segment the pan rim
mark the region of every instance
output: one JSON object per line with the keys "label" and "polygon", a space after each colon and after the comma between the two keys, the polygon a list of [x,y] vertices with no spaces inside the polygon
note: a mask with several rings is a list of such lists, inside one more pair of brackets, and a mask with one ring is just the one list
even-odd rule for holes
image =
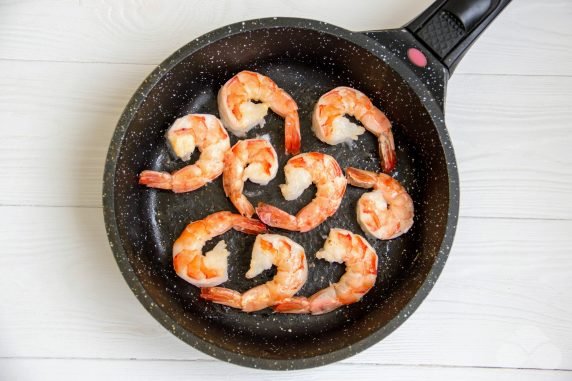
{"label": "pan rim", "polygon": [[[350,357],[381,341],[403,323],[418,307],[428,294],[442,271],[452,245],[458,219],[459,203],[459,180],[454,151],[444,121],[443,110],[419,78],[398,58],[388,49],[360,32],[353,32],[321,21],[299,18],[272,17],[239,22],[222,27],[205,34],[181,47],[155,68],[145,79],[135,92],[123,111],[112,136],[105,163],[102,194],[104,219],[109,243],[121,273],[138,300],[157,321],[177,337],[203,353],[224,361],[247,367],[274,370],[287,370],[302,369],[325,365]],[[273,359],[247,356],[225,349],[198,337],[181,326],[156,304],[149,295],[133,268],[123,247],[123,243],[119,233],[115,211],[115,181],[116,165],[126,133],[138,109],[157,83],[173,68],[190,55],[216,41],[237,34],[255,30],[281,27],[289,27],[316,31],[344,39],[369,51],[385,62],[403,78],[423,103],[437,131],[447,164],[447,172],[449,180],[449,198],[448,217],[444,236],[434,262],[426,278],[404,308],[408,310],[408,314],[399,314],[382,327],[353,345],[307,358],[281,359]]]}

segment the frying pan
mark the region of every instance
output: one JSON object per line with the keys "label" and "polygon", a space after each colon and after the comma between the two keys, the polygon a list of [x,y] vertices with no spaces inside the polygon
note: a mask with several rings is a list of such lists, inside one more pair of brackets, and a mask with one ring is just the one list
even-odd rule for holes
{"label": "frying pan", "polygon": [[[222,360],[246,366],[270,369],[296,369],[322,365],[346,358],[380,341],[408,318],[427,295],[442,270],[451,247],[458,217],[459,185],[454,152],[443,120],[446,83],[467,48],[511,0],[439,0],[403,29],[381,31],[353,32],[319,21],[289,18],[270,18],[247,21],[220,28],[183,46],[155,69],[135,93],[120,119],[110,145],[105,168],[103,198],[105,220],[110,243],[122,274],[141,303],[167,329],[191,346]],[[343,168],[350,166],[379,171],[379,160],[375,138],[367,133],[351,145],[329,146],[319,141],[310,130],[312,108],[320,95],[337,86],[346,85],[363,91],[386,113],[393,124],[398,163],[392,175],[406,187],[414,200],[416,213],[414,227],[406,234],[392,241],[369,240],[379,255],[379,274],[375,287],[359,302],[320,316],[276,314],[269,309],[249,314],[199,299],[199,290],[176,276],[172,266],[172,244],[188,223],[220,210],[234,210],[223,191],[220,178],[197,191],[181,194],[146,188],[137,184],[138,174],[145,169],[173,171],[187,164],[171,156],[163,135],[175,119],[188,113],[217,113],[216,92],[233,75],[246,68],[269,76],[297,100],[302,130],[302,151],[320,151],[334,156]],[[301,244],[306,250],[310,271],[308,281],[298,295],[309,295],[337,280],[344,271],[343,266],[315,259],[314,254],[322,246],[330,228],[339,227],[363,234],[355,218],[356,201],[365,190],[349,186],[339,211],[313,231],[302,234],[273,229]],[[252,280],[245,279],[254,237],[231,231],[222,236],[229,248],[229,280],[223,285],[241,292],[271,279],[275,273],[270,270]],[[313,198],[315,189],[308,189],[298,200],[286,202],[277,188],[285,180],[282,169],[276,178],[265,187],[248,183],[244,191],[254,204],[264,201],[294,213]],[[283,120],[271,113],[264,128],[251,129],[247,137],[267,134],[279,153],[281,168],[289,158],[284,153]],[[213,239],[204,249],[209,251],[219,239]]]}

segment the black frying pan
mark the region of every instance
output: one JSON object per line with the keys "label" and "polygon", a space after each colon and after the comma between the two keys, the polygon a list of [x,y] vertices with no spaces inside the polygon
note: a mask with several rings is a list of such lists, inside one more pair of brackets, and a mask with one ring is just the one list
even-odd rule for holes
{"label": "black frying pan", "polygon": [[[313,20],[282,18],[253,20],[222,27],[191,42],[170,56],[143,82],[124,111],[110,144],[105,171],[103,201],[109,240],[122,273],[139,300],[157,320],[178,337],[203,352],[223,360],[247,366],[274,369],[304,368],[327,364],[350,356],[380,341],[410,316],[429,292],[442,269],[450,249],[457,221],[459,198],[458,176],[453,149],[444,124],[443,108],[446,82],[465,51],[510,0],[439,0],[404,29],[358,33]],[[341,166],[380,170],[377,147],[372,134],[364,134],[354,146],[330,146],[320,142],[311,131],[311,111],[319,96],[338,85],[349,85],[362,91],[384,110],[393,124],[399,164],[393,174],[409,191],[415,203],[415,226],[404,236],[390,241],[369,240],[379,254],[379,275],[375,287],[359,302],[320,316],[274,314],[269,310],[249,314],[199,299],[199,290],[176,276],[172,266],[171,246],[186,224],[219,210],[235,210],[224,194],[220,178],[197,191],[181,194],[149,189],[137,184],[138,174],[145,169],[173,171],[187,164],[175,159],[168,151],[163,134],[176,118],[191,112],[217,114],[216,93],[229,77],[246,68],[270,76],[298,102],[302,132],[302,151],[322,151],[335,157]],[[305,246],[310,267],[309,279],[299,295],[309,295],[339,278],[344,267],[314,259],[314,253],[321,247],[330,228],[339,227],[362,233],[355,219],[355,204],[364,189],[349,187],[338,213],[313,231],[302,234],[276,230]],[[223,285],[241,291],[270,280],[274,274],[271,270],[251,281],[244,278],[254,237],[231,231],[222,236],[231,252],[229,267],[230,279]],[[293,213],[313,198],[313,189],[307,190],[300,199],[290,202],[283,200],[277,187],[285,180],[281,169],[276,179],[264,187],[248,183],[245,190],[253,204],[263,200]],[[269,114],[265,128],[251,130],[248,137],[267,133],[277,149],[281,166],[289,159],[284,152],[283,119]],[[218,240],[214,240],[204,249],[209,250]]]}

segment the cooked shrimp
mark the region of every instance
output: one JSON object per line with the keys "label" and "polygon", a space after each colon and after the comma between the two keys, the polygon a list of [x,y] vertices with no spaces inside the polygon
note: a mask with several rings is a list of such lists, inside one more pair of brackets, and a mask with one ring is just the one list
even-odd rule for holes
{"label": "cooked shrimp", "polygon": [[223,185],[225,193],[237,209],[241,214],[250,217],[254,214],[254,208],[243,193],[244,184],[246,180],[262,185],[266,185],[276,176],[278,167],[278,161],[276,152],[270,143],[263,139],[250,139],[240,141],[233,146],[225,155],[225,164],[223,174]]}
{"label": "cooked shrimp", "polygon": [[376,279],[378,258],[376,252],[363,237],[346,230],[338,229],[331,229],[323,248],[316,253],[316,258],[324,259],[330,262],[345,263],[346,271],[339,281],[317,292],[308,298],[304,297],[296,297],[285,299],[274,307],[275,312],[288,313],[310,313],[314,315],[323,314],[332,311],[341,306],[357,302],[374,286]]}
{"label": "cooked shrimp", "polygon": [[[225,127],[238,137],[243,137],[252,128],[257,125],[263,125],[269,108],[277,114],[285,119],[285,147],[286,153],[293,154],[299,153],[301,144],[300,127],[297,105],[290,95],[280,88],[270,78],[251,71],[242,71],[230,79],[220,90],[218,94],[218,106],[222,121]],[[252,102],[257,101],[261,103]]]}
{"label": "cooked shrimp", "polygon": [[205,299],[249,312],[257,311],[274,305],[286,298],[290,298],[303,286],[307,279],[307,263],[304,249],[295,242],[286,237],[273,234],[266,234],[257,236],[252,253],[250,268],[246,275],[249,279],[256,276],[273,265],[277,266],[277,272],[272,280],[242,293],[226,288],[221,287],[203,288],[200,296]]}
{"label": "cooked shrimp", "polygon": [[313,182],[318,190],[314,199],[294,216],[274,206],[263,203],[258,204],[256,211],[261,221],[268,225],[294,231],[306,232],[313,229],[335,213],[340,205],[346,189],[347,182],[339,165],[335,159],[328,155],[316,152],[311,152],[298,155],[290,159],[284,169],[287,183],[280,186],[282,194],[286,200],[293,200],[299,197]]}
{"label": "cooked shrimp", "polygon": [[357,220],[363,230],[368,234],[379,239],[386,240],[395,238],[407,232],[413,224],[414,210],[413,201],[403,186],[396,180],[385,174],[371,172],[354,168],[347,168],[346,173],[349,183],[352,185],[363,188],[373,188],[373,191],[366,193],[359,198],[357,205]]}
{"label": "cooked shrimp", "polygon": [[206,114],[190,114],[176,120],[166,133],[167,139],[174,153],[183,160],[188,160],[196,147],[200,150],[201,154],[198,160],[193,164],[185,167],[171,174],[164,172],[145,170],[140,174],[139,183],[149,187],[170,190],[177,193],[193,191],[203,186],[221,175],[224,165],[224,155],[230,148],[230,140],[228,134],[219,120],[214,116]]}
{"label": "cooked shrimp", "polygon": [[201,220],[195,221],[186,226],[185,230],[175,242],[173,248],[173,262],[175,271],[179,277],[198,287],[208,287],[215,286],[224,282],[228,279],[227,266],[227,258],[229,254],[224,240],[220,241],[211,251],[203,255],[202,249],[207,241],[232,229],[249,234],[257,234],[266,232],[266,226],[259,221],[226,211],[212,214]]}
{"label": "cooked shrimp", "polygon": [[[384,172],[390,172],[395,167],[396,159],[394,141],[390,122],[383,112],[376,107],[366,95],[359,91],[349,87],[337,87],[320,97],[314,109],[312,120],[312,128],[316,136],[322,141],[328,144],[333,145],[358,139],[358,136],[364,133],[366,128],[378,138],[379,151],[381,162],[381,166]],[[352,122],[343,115],[347,114],[353,116],[362,123],[365,129]]]}

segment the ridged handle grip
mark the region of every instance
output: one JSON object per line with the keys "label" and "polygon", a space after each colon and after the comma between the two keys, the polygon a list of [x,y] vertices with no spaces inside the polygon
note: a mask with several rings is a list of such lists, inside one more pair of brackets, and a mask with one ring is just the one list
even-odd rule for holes
{"label": "ridged handle grip", "polygon": [[506,6],[512,0],[438,0],[405,27],[414,34],[424,45],[434,53],[449,70],[451,75],[455,68],[471,45],[486,28]]}

